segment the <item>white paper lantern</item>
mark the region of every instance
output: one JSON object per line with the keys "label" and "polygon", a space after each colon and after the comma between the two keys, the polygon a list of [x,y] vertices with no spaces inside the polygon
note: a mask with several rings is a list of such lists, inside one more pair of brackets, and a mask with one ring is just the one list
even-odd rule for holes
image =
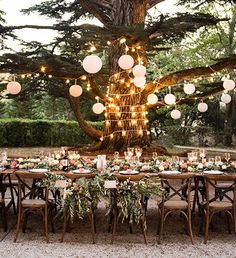
{"label": "white paper lantern", "polygon": [[131,69],[132,68],[134,64],[134,60],[132,56],[128,55],[123,55],[119,58],[118,63],[120,67],[121,68],[125,70]]}
{"label": "white paper lantern", "polygon": [[144,77],[146,73],[146,67],[145,67],[142,65],[135,65],[132,70],[133,71],[133,75],[136,77]]}
{"label": "white paper lantern", "polygon": [[12,81],[8,83],[7,86],[7,91],[11,94],[15,95],[19,93],[21,90],[21,86],[18,82],[14,81]]}
{"label": "white paper lantern", "polygon": [[96,73],[100,71],[102,67],[102,62],[100,58],[101,57],[99,57],[95,55],[89,55],[91,56],[86,56],[83,61],[82,65],[85,71],[92,74]]}
{"label": "white paper lantern", "polygon": [[223,93],[221,97],[221,101],[226,104],[230,103],[231,101],[231,96],[228,94]]}
{"label": "white paper lantern", "polygon": [[158,97],[154,94],[149,94],[147,98],[147,100],[148,104],[152,105],[157,103],[158,101]]}
{"label": "white paper lantern", "polygon": [[133,81],[135,85],[135,86],[140,87],[140,88],[145,86],[146,82],[146,78],[144,77],[135,77],[133,80]]}
{"label": "white paper lantern", "polygon": [[184,87],[184,92],[187,94],[193,94],[195,91],[195,86],[192,84],[185,84]]}
{"label": "white paper lantern", "polygon": [[229,79],[225,79],[223,83],[223,85],[224,89],[230,91],[234,89],[235,87],[235,82],[234,81]]}
{"label": "white paper lantern", "polygon": [[175,95],[171,94],[167,94],[164,98],[164,102],[169,105],[171,105],[175,103],[176,99]]}
{"label": "white paper lantern", "polygon": [[104,110],[105,108],[103,104],[101,103],[95,103],[92,108],[92,109],[95,114],[101,114]]}
{"label": "white paper lantern", "polygon": [[78,97],[81,96],[83,91],[81,86],[77,85],[72,85],[69,89],[69,91],[70,95],[74,97]]}
{"label": "white paper lantern", "polygon": [[180,111],[175,109],[176,110],[172,110],[171,113],[171,117],[176,120],[181,118],[181,112]]}
{"label": "white paper lantern", "polygon": [[198,110],[198,111],[203,113],[207,111],[208,109],[208,105],[207,104],[202,102],[203,103],[199,103],[197,108]]}

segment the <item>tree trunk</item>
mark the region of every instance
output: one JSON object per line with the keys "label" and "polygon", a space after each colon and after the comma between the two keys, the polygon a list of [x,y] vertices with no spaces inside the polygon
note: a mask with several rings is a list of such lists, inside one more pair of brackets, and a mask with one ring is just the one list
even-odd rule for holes
{"label": "tree trunk", "polygon": [[[106,103],[105,122],[105,128],[101,146],[109,151],[119,150],[123,150],[129,146],[143,146],[149,144],[149,135],[146,114],[146,109],[145,104],[146,100],[142,99],[141,93],[141,89],[136,87],[132,82],[128,71],[121,70],[118,66],[118,60],[121,55],[126,53],[133,56],[136,65],[139,55],[143,60],[145,57],[145,53],[138,54],[137,51],[133,52],[129,48],[129,51],[124,50],[126,45],[117,40],[117,42],[112,45],[110,49],[108,58],[111,75],[107,93],[110,102]],[[121,0],[116,0],[114,3],[112,18],[113,18],[113,24],[117,26],[137,26],[142,27],[144,24],[146,13],[146,1],[137,0],[133,1]],[[135,45],[139,44],[143,49],[142,42],[138,42],[137,39],[127,36],[127,45]]]}

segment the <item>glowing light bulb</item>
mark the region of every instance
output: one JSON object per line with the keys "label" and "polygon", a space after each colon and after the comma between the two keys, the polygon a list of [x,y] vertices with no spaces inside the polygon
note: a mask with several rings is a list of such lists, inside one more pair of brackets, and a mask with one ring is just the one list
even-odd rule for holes
{"label": "glowing light bulb", "polygon": [[107,41],[107,45],[111,45],[111,41]]}
{"label": "glowing light bulb", "polygon": [[122,127],[120,126],[122,126],[122,122],[120,121],[118,121],[118,126]]}
{"label": "glowing light bulb", "polygon": [[129,109],[132,111],[136,110],[135,109],[135,107],[133,106]]}
{"label": "glowing light bulb", "polygon": [[120,43],[122,44],[126,42],[126,37],[125,39],[124,37],[120,39]]}
{"label": "glowing light bulb", "polygon": [[100,137],[100,141],[103,141],[105,139],[102,137]]}
{"label": "glowing light bulb", "polygon": [[134,111],[132,114],[133,119],[134,118],[136,117],[136,113]]}
{"label": "glowing light bulb", "polygon": [[79,78],[82,80],[86,80],[87,78],[87,76],[85,75],[83,75]]}
{"label": "glowing light bulb", "polygon": [[122,132],[122,136],[126,136],[126,131],[124,129]]}
{"label": "glowing light bulb", "polygon": [[111,134],[110,137],[112,140],[114,138],[114,134]]}
{"label": "glowing light bulb", "polygon": [[143,135],[143,130],[141,129],[138,131],[139,135]]}
{"label": "glowing light bulb", "polygon": [[106,121],[106,126],[109,126],[110,124],[110,122],[108,121]]}
{"label": "glowing light bulb", "polygon": [[66,83],[69,84],[70,82],[69,78],[68,80],[67,78]]}
{"label": "glowing light bulb", "polygon": [[46,67],[45,66],[41,66],[40,70],[42,70],[40,71],[44,73],[46,71]]}

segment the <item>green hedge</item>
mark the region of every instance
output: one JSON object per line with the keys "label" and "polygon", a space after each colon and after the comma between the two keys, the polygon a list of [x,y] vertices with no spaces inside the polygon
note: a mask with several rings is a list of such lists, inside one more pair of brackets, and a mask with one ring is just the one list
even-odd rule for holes
{"label": "green hedge", "polygon": [[[77,146],[83,144],[88,144],[93,142],[81,129],[76,121],[63,121],[41,120],[33,120],[11,119],[0,119],[0,146],[17,147],[40,146]],[[90,122],[96,129],[101,129],[103,125],[103,122]]]}

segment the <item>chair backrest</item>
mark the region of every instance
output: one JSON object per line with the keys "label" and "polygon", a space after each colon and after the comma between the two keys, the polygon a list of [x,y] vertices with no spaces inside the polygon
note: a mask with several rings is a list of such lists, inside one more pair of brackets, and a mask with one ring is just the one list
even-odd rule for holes
{"label": "chair backrest", "polygon": [[190,204],[191,198],[191,183],[193,178],[195,174],[193,173],[172,174],[170,174],[160,173],[159,176],[161,179],[161,181],[163,188],[169,188],[170,191],[169,194],[163,193],[162,200],[163,201],[171,200],[172,199],[177,197],[188,202],[188,204]]}
{"label": "chair backrest", "polygon": [[[209,174],[204,176],[206,188],[206,202],[209,207],[209,203],[213,202],[214,201],[226,200],[230,202],[235,206],[236,196],[236,174],[231,174],[224,175],[226,174],[218,175],[209,175]],[[217,191],[219,181],[220,182],[228,183],[220,190],[222,191]]]}
{"label": "chair backrest", "polygon": [[36,198],[41,199],[48,200],[48,189],[46,188],[41,187],[41,181],[47,176],[43,173],[38,173],[23,171],[16,171],[15,174],[18,180],[19,200],[20,201],[24,200],[25,199],[34,199]]}

